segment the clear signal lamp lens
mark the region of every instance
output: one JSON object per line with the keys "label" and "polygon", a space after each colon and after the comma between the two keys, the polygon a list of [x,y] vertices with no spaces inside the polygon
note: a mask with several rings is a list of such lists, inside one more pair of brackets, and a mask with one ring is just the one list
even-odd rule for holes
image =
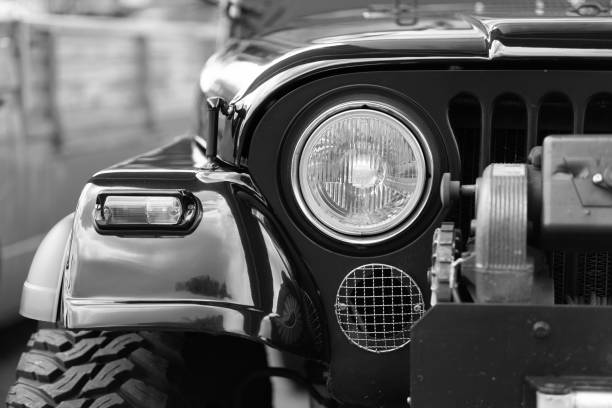
{"label": "clear signal lamp lens", "polygon": [[423,152],[416,137],[406,125],[391,115],[372,109],[352,109],[331,116],[318,125],[307,137],[299,156],[299,161],[296,167],[301,195],[311,214],[326,227],[346,235],[365,236],[383,233],[403,222],[419,204],[426,181],[426,164]]}
{"label": "clear signal lamp lens", "polygon": [[102,219],[106,225],[176,225],[180,222],[183,211],[181,202],[177,197],[169,196],[108,196],[104,201],[102,212]]}

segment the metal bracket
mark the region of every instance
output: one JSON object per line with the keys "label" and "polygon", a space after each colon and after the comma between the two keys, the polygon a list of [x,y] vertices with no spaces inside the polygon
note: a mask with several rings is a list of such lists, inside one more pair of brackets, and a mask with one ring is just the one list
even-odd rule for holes
{"label": "metal bracket", "polygon": [[216,158],[217,149],[219,114],[220,112],[227,116],[231,114],[231,107],[224,98],[216,97],[207,98],[207,103],[209,119],[208,123],[209,127],[206,142],[206,157],[212,160]]}

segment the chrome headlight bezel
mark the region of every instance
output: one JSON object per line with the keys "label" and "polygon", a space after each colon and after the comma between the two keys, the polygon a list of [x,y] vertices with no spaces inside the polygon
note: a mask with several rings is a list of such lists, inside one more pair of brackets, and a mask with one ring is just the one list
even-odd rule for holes
{"label": "chrome headlight bezel", "polygon": [[[329,237],[345,243],[369,245],[380,243],[396,236],[413,224],[423,209],[431,193],[432,156],[429,146],[423,133],[410,118],[391,105],[383,102],[370,100],[356,100],[335,105],[316,116],[301,133],[294,148],[291,159],[291,186],[293,194],[302,213],[312,225]],[[414,198],[410,199],[411,208],[401,215],[400,219],[386,230],[368,235],[356,235],[339,231],[331,227],[317,217],[308,205],[304,197],[300,180],[300,164],[305,146],[315,130],[325,122],[339,114],[353,110],[369,110],[386,115],[390,119],[398,122],[406,129],[413,140],[409,143],[412,148],[417,148],[418,153],[414,153],[421,158],[424,169],[423,176]]]}

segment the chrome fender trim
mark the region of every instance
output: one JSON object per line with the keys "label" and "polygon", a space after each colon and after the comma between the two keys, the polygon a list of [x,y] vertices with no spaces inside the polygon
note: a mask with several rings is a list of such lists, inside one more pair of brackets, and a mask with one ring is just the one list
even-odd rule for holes
{"label": "chrome fender trim", "polygon": [[94,327],[102,329],[121,328],[129,327],[143,329],[152,328],[170,330],[187,330],[217,333],[227,333],[266,341],[265,337],[259,336],[253,324],[248,324],[249,320],[262,319],[265,314],[251,308],[228,304],[224,302],[202,302],[170,301],[158,300],[147,302],[118,301],[111,299],[82,299],[68,298],[63,300],[62,321],[63,325],[71,329],[85,329]]}
{"label": "chrome fender trim", "polygon": [[25,317],[40,321],[53,322],[57,321],[60,291],[68,247],[71,240],[71,235],[74,216],[73,212],[58,222],[47,234],[39,246],[36,252],[29,270],[28,276],[23,286],[20,308],[20,314]]}

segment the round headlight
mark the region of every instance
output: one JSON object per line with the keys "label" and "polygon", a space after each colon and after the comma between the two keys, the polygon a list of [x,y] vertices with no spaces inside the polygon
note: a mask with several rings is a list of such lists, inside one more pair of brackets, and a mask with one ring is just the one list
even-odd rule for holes
{"label": "round headlight", "polygon": [[335,232],[352,236],[371,236],[384,233],[403,223],[419,204],[426,182],[426,164],[423,152],[416,136],[408,126],[394,116],[381,110],[358,108],[351,108],[321,115],[301,136],[292,162],[294,189],[304,212],[323,231],[333,236]]}

